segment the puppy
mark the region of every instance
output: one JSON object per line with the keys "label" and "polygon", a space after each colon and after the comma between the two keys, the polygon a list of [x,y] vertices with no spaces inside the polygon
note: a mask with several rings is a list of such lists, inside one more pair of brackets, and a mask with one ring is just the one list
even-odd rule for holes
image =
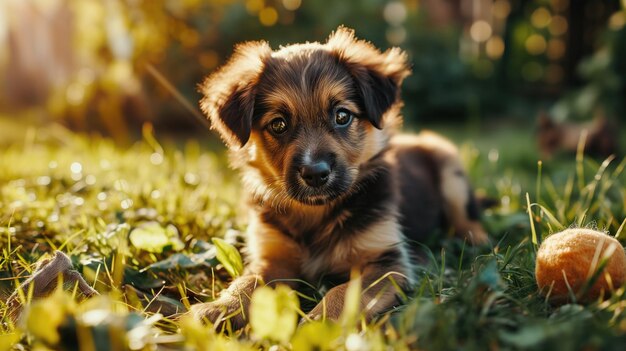
{"label": "puppy", "polygon": [[342,311],[350,272],[357,270],[363,280],[362,306],[365,316],[370,319],[398,304],[397,287],[408,290],[413,282],[410,258],[411,242],[420,241],[444,224],[474,243],[484,243],[488,239],[478,220],[478,211],[454,145],[436,134],[426,132],[416,136],[402,135],[394,136],[401,123],[400,85],[409,72],[406,53],[397,48],[381,52],[368,42],[356,39],[352,30],[340,26],[324,43],[295,44],[273,51],[266,42],[250,42],[238,45],[228,63],[206,79],[201,88],[203,95],[201,107],[231,150],[231,164],[240,171],[250,206],[248,237],[249,262],[245,274],[237,279],[215,301],[192,306],[192,314],[221,326],[227,318],[235,329],[245,326],[250,295],[259,284],[285,284],[297,289],[296,279],[314,283],[322,281],[332,285],[322,301],[308,313],[308,319],[328,318],[337,319]]}
{"label": "puppy", "polygon": [[586,123],[558,122],[553,120],[545,111],[539,113],[537,120],[537,132],[536,136],[539,150],[544,157],[549,159],[558,152],[573,154],[577,152],[578,146],[584,133],[586,133],[586,137],[584,141],[584,153],[593,157],[606,158],[611,155],[616,154],[619,148],[619,137],[617,132],[619,129],[613,122],[606,118],[601,111],[597,111],[592,120]]}

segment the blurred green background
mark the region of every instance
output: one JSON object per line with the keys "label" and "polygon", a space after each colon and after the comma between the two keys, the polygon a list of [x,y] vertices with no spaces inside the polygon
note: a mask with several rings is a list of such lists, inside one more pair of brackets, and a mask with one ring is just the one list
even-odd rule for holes
{"label": "blurred green background", "polygon": [[404,85],[405,121],[412,130],[434,123],[461,125],[476,129],[495,124],[533,126],[541,109],[557,120],[590,120],[599,110],[610,119],[625,121],[626,38],[624,0],[333,0],[1,0],[0,5],[0,113],[5,139],[15,123],[39,125],[56,121],[77,131],[97,131],[121,142],[136,140],[143,122],[152,122],[157,130],[185,134],[204,132],[197,119],[197,84],[228,58],[235,43],[248,40],[268,40],[274,48],[293,42],[322,41],[340,24],[354,28],[358,36],[371,41],[382,49],[398,45],[410,54],[414,72]]}

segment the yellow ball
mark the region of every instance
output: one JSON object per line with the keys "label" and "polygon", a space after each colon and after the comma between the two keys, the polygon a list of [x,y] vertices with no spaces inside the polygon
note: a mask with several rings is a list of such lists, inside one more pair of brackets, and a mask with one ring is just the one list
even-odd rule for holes
{"label": "yellow ball", "polygon": [[[623,285],[626,280],[626,255],[622,246],[615,238],[604,233],[589,229],[577,228],[575,229],[568,229],[550,236],[543,242],[537,253],[535,274],[540,293],[545,296],[549,294],[549,301],[556,303],[562,303],[570,300],[570,288],[578,302],[589,302],[602,296],[606,297],[614,290]],[[604,258],[608,261],[591,288],[585,289],[588,281],[598,269]]]}

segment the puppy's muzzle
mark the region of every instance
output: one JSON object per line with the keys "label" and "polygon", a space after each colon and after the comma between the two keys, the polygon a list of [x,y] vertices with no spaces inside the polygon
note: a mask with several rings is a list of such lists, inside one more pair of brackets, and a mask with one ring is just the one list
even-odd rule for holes
{"label": "puppy's muzzle", "polygon": [[327,183],[329,179],[332,170],[331,165],[328,161],[324,160],[321,160],[300,166],[299,171],[300,176],[308,186],[315,187],[320,187]]}

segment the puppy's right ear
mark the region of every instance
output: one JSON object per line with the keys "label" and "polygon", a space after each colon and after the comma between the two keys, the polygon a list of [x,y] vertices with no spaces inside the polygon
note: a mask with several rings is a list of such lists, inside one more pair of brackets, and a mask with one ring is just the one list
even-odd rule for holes
{"label": "puppy's right ear", "polygon": [[407,54],[398,48],[393,48],[383,52],[379,50],[372,44],[367,41],[356,39],[354,30],[341,26],[336,31],[332,33],[327,41],[326,45],[336,57],[338,61],[346,67],[354,79],[365,111],[362,111],[370,122],[378,129],[383,129],[383,114],[400,101],[400,87],[404,78],[410,74]]}
{"label": "puppy's right ear", "polygon": [[256,87],[264,67],[265,60],[271,55],[272,51],[267,42],[247,42],[236,46],[233,54],[227,63],[212,74],[200,85],[200,91],[204,96],[200,102],[201,109],[211,121],[212,129],[216,129],[229,147],[236,148],[244,146],[250,137],[256,92]]}

